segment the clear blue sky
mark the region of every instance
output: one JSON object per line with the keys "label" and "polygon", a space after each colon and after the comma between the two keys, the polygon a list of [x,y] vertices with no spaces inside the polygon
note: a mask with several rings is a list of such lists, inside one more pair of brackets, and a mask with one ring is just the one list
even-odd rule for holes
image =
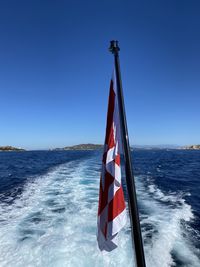
{"label": "clear blue sky", "polygon": [[81,1],[43,0],[12,0],[0,1],[0,145],[8,145],[19,146],[32,149],[55,147],[88,142],[103,143],[104,137],[109,84],[113,66],[113,57],[108,51],[109,41],[113,39],[119,39],[121,50],[120,55],[126,108],[130,140],[131,144],[187,144],[200,143],[200,7],[200,1],[170,0],[137,1],[109,0],[94,1],[90,0]]}

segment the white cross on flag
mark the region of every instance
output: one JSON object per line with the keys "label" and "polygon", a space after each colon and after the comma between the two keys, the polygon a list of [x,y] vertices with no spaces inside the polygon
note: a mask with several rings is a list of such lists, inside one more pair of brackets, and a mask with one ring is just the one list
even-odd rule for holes
{"label": "white cross on flag", "polygon": [[110,84],[110,90],[108,107],[107,120],[106,133],[102,163],[102,170],[100,182],[99,198],[98,217],[98,234],[97,239],[100,250],[111,251],[117,247],[117,236],[118,232],[122,229],[126,222],[126,212],[124,196],[121,180],[120,152],[121,147],[120,126],[119,113],[117,96],[116,83],[116,79],[114,74]]}

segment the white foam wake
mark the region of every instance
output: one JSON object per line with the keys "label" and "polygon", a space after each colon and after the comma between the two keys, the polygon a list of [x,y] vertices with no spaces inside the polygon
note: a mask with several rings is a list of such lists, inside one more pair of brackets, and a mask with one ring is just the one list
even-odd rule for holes
{"label": "white foam wake", "polygon": [[15,201],[13,205],[9,206],[5,205],[0,205],[0,266],[5,267],[13,266],[18,267],[36,266],[49,267],[63,266],[78,267],[82,266],[89,267],[100,266],[98,267],[115,266],[118,264],[121,266],[132,266],[131,255],[130,236],[124,230],[120,236],[121,240],[119,248],[109,254],[100,252],[97,246],[96,236],[98,188],[99,188],[99,164],[94,160],[67,163],[60,166],[48,174],[40,177],[34,183],[28,183],[21,197]]}
{"label": "white foam wake", "polygon": [[139,178],[137,181],[137,185],[139,189],[139,200],[146,214],[143,218],[142,223],[145,229],[144,233],[144,239],[146,240],[145,251],[147,263],[147,266],[157,266],[168,267],[173,266],[196,267],[200,266],[200,261],[197,255],[199,255],[199,251],[194,247],[188,238],[188,234],[186,228],[186,223],[195,218],[194,217],[190,205],[186,204],[182,193],[176,194],[172,193],[168,195],[163,193],[158,187],[150,182],[146,188]]}
{"label": "white foam wake", "polygon": [[[133,262],[131,239],[129,225],[119,234],[119,247],[110,253],[103,253],[99,251],[96,240],[97,210],[98,201],[100,160],[95,157],[91,159],[70,162],[59,166],[47,174],[37,178],[35,181],[27,183],[22,195],[11,205],[0,204],[0,267],[36,267],[110,267],[118,266],[133,267]],[[183,195],[166,195],[149,180],[149,187],[146,187],[140,176],[137,181],[137,187],[139,191],[139,201],[143,211],[142,222],[143,232],[145,243],[145,251],[147,267],[166,267],[175,266],[175,260],[173,254],[184,263],[179,266],[190,267],[196,267],[200,266],[200,262],[196,254],[195,249],[185,236],[184,222],[191,220],[193,216],[190,206],[184,202]]]}

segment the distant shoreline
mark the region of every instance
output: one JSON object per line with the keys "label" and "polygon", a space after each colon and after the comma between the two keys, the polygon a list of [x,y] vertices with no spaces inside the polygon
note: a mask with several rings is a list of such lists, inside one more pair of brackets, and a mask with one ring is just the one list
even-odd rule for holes
{"label": "distant shoreline", "polygon": [[[10,152],[15,151],[19,152],[28,151],[69,151],[67,150],[76,151],[98,150],[102,150],[104,146],[101,144],[95,144],[90,143],[86,144],[80,144],[71,146],[67,146],[62,148],[44,149],[28,150],[24,149],[19,147],[20,148],[9,146],[0,146],[0,152]],[[156,145],[143,145],[145,146],[139,145],[135,145],[130,147],[131,151],[136,150],[200,150],[200,145],[178,146],[174,146]]]}
{"label": "distant shoreline", "polygon": [[25,149],[13,147],[11,146],[0,146],[0,151],[2,152],[17,151],[25,151]]}
{"label": "distant shoreline", "polygon": [[191,146],[186,146],[181,149],[188,150],[200,150],[200,145],[189,145]]}
{"label": "distant shoreline", "polygon": [[59,148],[51,149],[55,151],[71,150],[99,150],[103,149],[103,145],[99,144],[92,144],[88,143],[90,144],[82,144],[71,146],[67,146],[63,148]]}

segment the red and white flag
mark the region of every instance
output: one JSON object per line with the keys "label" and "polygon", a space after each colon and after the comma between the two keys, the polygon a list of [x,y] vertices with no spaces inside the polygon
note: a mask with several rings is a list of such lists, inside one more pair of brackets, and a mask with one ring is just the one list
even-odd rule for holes
{"label": "red and white flag", "polygon": [[110,84],[110,90],[108,108],[106,133],[102,163],[102,170],[100,182],[99,198],[98,217],[98,234],[97,239],[100,250],[111,251],[117,247],[117,236],[118,232],[122,229],[126,222],[126,212],[125,203],[121,179],[120,152],[121,148],[120,125],[118,103],[116,85],[116,79],[114,74]]}

